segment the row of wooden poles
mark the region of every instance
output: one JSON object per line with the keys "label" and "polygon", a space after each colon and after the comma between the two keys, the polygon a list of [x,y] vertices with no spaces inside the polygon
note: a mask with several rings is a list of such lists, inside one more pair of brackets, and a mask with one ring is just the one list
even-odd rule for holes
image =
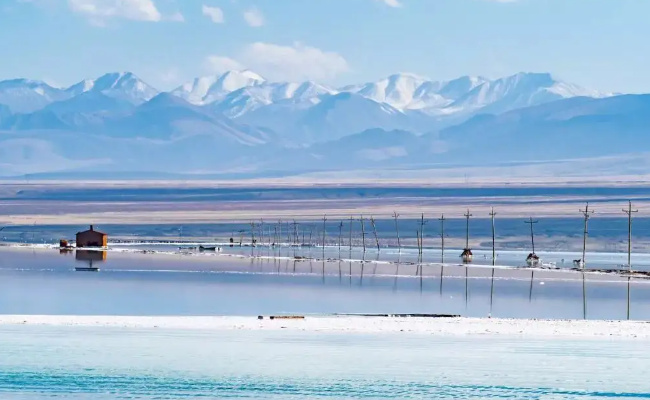
{"label": "row of wooden poles", "polygon": [[[300,223],[295,221],[283,223],[280,219],[277,224],[265,223],[263,219],[259,222],[250,221],[250,246],[256,246],[259,238],[262,244],[267,237],[269,246],[275,246],[280,243],[286,234],[287,243],[297,246],[302,245],[313,245],[313,226],[311,226],[307,237],[304,229],[299,232],[298,227]],[[348,245],[351,252],[353,245],[353,224],[356,220],[360,223],[363,253],[367,251],[366,239],[367,235],[366,228],[366,221],[370,222],[375,243],[378,253],[381,250],[374,217],[366,218],[361,214],[359,219],[349,217],[349,230]],[[584,219],[582,258],[578,262],[583,270],[586,263],[586,249],[588,234],[588,222],[594,211],[587,202],[584,209],[579,210]],[[628,217],[628,233],[627,266],[631,271],[632,215],[639,210],[632,210],[632,204],[629,200],[628,208],[622,210]],[[428,222],[422,213],[419,220],[419,227],[416,232],[416,242],[419,256],[423,255],[423,235],[424,227]],[[492,242],[492,266],[496,261],[496,248],[495,241],[496,235],[495,218],[497,214],[492,207],[490,214],[491,220]],[[440,224],[441,254],[444,263],[445,249],[445,223],[446,219],[443,213],[438,220]],[[402,245],[399,227],[399,214],[395,211],[392,216],[394,220],[398,250],[401,251]],[[534,225],[539,222],[531,217],[524,222],[530,226],[532,254],[535,254]],[[469,209],[463,215],[466,221],[465,251],[469,249],[469,223],[472,215]],[[323,225],[320,239],[322,248],[324,253],[326,244],[326,224],[328,219],[325,214],[322,219]],[[339,231],[338,236],[338,245],[339,251],[343,246],[343,232],[344,224],[342,220],[338,224]],[[239,230],[239,245],[243,245],[243,240],[246,230]],[[265,225],[270,227],[265,237]],[[234,238],[230,237],[231,245],[234,245]],[[285,232],[282,227],[286,226]],[[302,233],[302,240],[299,239]]]}

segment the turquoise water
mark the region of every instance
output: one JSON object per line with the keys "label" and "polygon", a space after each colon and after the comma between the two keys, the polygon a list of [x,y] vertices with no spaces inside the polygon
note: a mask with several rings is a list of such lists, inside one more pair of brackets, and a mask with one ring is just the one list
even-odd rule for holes
{"label": "turquoise water", "polygon": [[469,398],[545,399],[650,398],[650,384],[644,376],[650,362],[644,343],[631,340],[548,340],[513,337],[444,337],[428,335],[368,334],[326,334],[315,332],[211,331],[155,329],[24,326],[0,327],[0,399],[34,399],[55,398],[78,399],[290,398],[429,398],[434,399]]}

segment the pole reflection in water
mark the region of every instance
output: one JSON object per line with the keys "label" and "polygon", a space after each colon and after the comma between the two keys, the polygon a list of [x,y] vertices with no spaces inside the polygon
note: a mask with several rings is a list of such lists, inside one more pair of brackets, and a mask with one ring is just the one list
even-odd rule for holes
{"label": "pole reflection in water", "polygon": [[468,283],[469,267],[467,266],[465,266],[465,306],[467,310],[468,302],[468,298],[469,292],[468,287]]}
{"label": "pole reflection in water", "polygon": [[587,319],[587,308],[586,289],[586,280],[585,273],[586,272],[582,271],[582,287],[583,307],[583,319]]}
{"label": "pole reflection in water", "polygon": [[630,320],[630,296],[631,284],[630,286],[631,281],[631,277],[629,276],[628,275],[627,282],[627,320]]}
{"label": "pole reflection in water", "polygon": [[[305,259],[301,258],[267,259],[278,254],[280,249],[266,249],[256,246],[254,259],[237,261],[237,272],[242,268],[281,276],[273,279],[289,280],[297,285],[310,282],[322,285],[334,284],[338,266],[339,284],[343,284],[343,270],[347,261],[349,286],[353,287],[353,263],[359,263],[359,286],[372,291],[372,296],[381,297],[381,289],[401,296],[394,301],[399,302],[411,295],[424,296],[424,283],[428,281],[427,291],[433,294],[437,285],[441,300],[432,304],[424,304],[417,300],[408,306],[423,312],[460,312],[465,316],[485,316],[489,290],[489,316],[502,317],[557,318],[580,318],[578,309],[580,298],[579,291],[582,290],[582,319],[605,318],[631,320],[631,291],[633,275],[609,275],[597,274],[592,276],[591,304],[594,312],[588,315],[587,282],[589,271],[566,271],[503,269],[499,275],[500,295],[507,300],[495,312],[496,268],[473,270],[474,299],[470,308],[469,301],[469,277],[472,266],[451,264],[447,265],[424,264],[423,256],[406,257],[404,267],[400,256],[395,255],[397,260],[394,267],[388,263],[377,262],[376,255],[356,262],[350,253],[350,259],[320,259],[321,271],[317,271],[319,259]],[[635,282],[635,318],[649,318],[648,308],[642,305],[650,303],[644,291],[650,285],[638,278]],[[110,279],[115,267],[131,272],[128,257],[120,253],[113,253],[104,270],[107,274],[95,275],[102,281]],[[92,267],[105,260],[107,251],[80,250],[68,252],[79,262],[83,261]],[[217,266],[210,263],[207,272],[233,272],[232,266]],[[220,285],[221,275],[205,275],[205,279]],[[549,309],[549,305],[561,302],[568,307],[560,307],[556,310]],[[535,286],[535,277],[539,280],[535,304],[532,299]],[[621,289],[625,285],[626,289],[624,312]],[[416,276],[411,275],[411,266],[416,266]],[[203,263],[207,258],[196,258],[196,263]],[[133,278],[145,281],[144,274]],[[314,271],[311,278],[306,277],[309,271]],[[327,278],[329,274],[333,277],[331,283]],[[439,277],[434,273],[439,266]],[[427,277],[423,276],[426,265]],[[152,269],[151,274],[160,274]],[[527,293],[529,302],[524,301]],[[308,270],[306,262],[311,263]],[[462,298],[464,289],[464,308]],[[255,279],[255,273],[249,279]],[[366,272],[366,267],[373,269]],[[526,294],[525,285],[529,290]]]}
{"label": "pole reflection in water", "polygon": [[342,283],[342,269],[341,264],[342,262],[339,255],[338,265],[339,275],[339,283]]}
{"label": "pole reflection in water", "polygon": [[419,265],[419,269],[420,273],[419,276],[420,290],[420,294],[422,294],[423,290],[423,270],[422,259],[422,255],[420,255],[418,263]]}
{"label": "pole reflection in water", "polygon": [[491,317],[492,312],[493,308],[493,304],[494,286],[494,282],[495,268],[492,268],[491,275],[491,279],[490,298],[490,306],[489,317]]}
{"label": "pole reflection in water", "polygon": [[[93,265],[93,262],[101,263],[107,260],[107,252],[102,250],[75,250],[75,260],[88,266],[78,266],[74,268],[78,271],[99,271],[99,267]],[[35,250],[33,250],[32,255],[35,256]]]}
{"label": "pole reflection in water", "polygon": [[399,274],[399,270],[401,259],[401,248],[400,251],[398,254],[398,258],[397,260],[395,274],[393,288],[393,292],[396,292],[397,288],[398,278]]}
{"label": "pole reflection in water", "polygon": [[349,285],[352,286],[352,261],[351,254],[350,252],[349,265]]}

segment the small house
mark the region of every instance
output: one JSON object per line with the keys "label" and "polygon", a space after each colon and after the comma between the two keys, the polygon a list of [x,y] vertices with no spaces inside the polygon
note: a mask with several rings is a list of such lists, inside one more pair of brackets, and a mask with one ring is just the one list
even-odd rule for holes
{"label": "small house", "polygon": [[92,226],[91,224],[89,230],[83,231],[76,234],[76,248],[89,247],[107,247],[107,234],[99,231],[94,230],[93,224]]}

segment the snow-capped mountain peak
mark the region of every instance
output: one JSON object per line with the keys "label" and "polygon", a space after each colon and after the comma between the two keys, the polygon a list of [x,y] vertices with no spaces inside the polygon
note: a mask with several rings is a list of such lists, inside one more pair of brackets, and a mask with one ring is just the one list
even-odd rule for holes
{"label": "snow-capped mountain peak", "polygon": [[265,82],[264,78],[250,70],[244,70],[242,71],[228,71],[220,75],[199,77],[190,82],[184,84],[172,91],[173,94],[193,104],[207,104],[224,99],[228,94],[245,87],[255,86]]}
{"label": "snow-capped mountain peak", "polygon": [[66,95],[62,90],[53,87],[42,81],[26,79],[12,79],[10,80],[0,81],[0,104],[4,104],[13,112],[18,112],[23,113],[35,111],[44,107],[51,102],[64,99]]}
{"label": "snow-capped mountain peak", "polygon": [[558,80],[548,73],[529,73],[523,72],[506,77],[482,83],[458,98],[446,111],[450,113],[469,113],[480,109],[484,112],[497,114],[519,108],[527,107],[562,99],[579,96],[598,97],[603,97],[607,96],[596,91],[588,90],[576,85],[566,83]]}
{"label": "snow-capped mountain peak", "polygon": [[288,103],[297,108],[317,104],[320,96],[327,94],[334,94],[338,91],[311,81],[307,81],[302,83],[284,82],[280,82],[276,83],[266,82],[253,86],[245,87],[232,92],[225,97],[223,101],[215,103],[215,108],[227,116],[232,118],[236,118],[261,107],[276,104],[284,106]]}
{"label": "snow-capped mountain peak", "polygon": [[158,91],[140,79],[134,74],[130,72],[115,72],[105,74],[94,80],[86,79],[66,89],[66,92],[71,96],[76,96],[80,94],[92,91],[101,93],[109,97],[127,101],[136,105],[141,104],[151,99],[159,93]]}
{"label": "snow-capped mountain peak", "polygon": [[391,75],[376,82],[371,82],[361,85],[348,86],[341,89],[341,91],[355,93],[380,103],[386,103],[396,108],[401,109],[407,108],[414,101],[414,95],[418,88],[428,81],[428,79],[411,73],[400,73]]}

